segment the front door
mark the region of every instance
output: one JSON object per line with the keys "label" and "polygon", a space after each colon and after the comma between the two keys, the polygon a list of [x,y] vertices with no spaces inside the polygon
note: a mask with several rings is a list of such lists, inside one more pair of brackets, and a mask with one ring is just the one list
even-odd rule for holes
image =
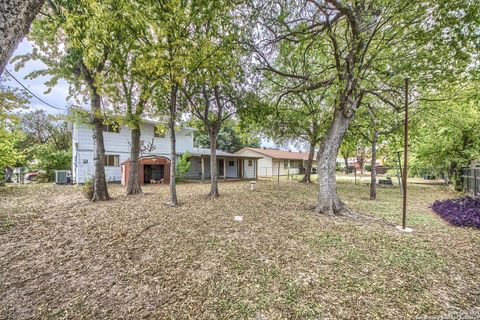
{"label": "front door", "polygon": [[218,176],[219,176],[223,177],[224,175],[224,159],[219,159],[218,162]]}

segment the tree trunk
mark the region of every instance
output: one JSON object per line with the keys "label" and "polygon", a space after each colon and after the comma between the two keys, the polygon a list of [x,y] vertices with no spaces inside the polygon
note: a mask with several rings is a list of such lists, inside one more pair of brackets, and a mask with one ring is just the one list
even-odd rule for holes
{"label": "tree trunk", "polygon": [[370,200],[376,200],[377,190],[376,172],[376,168],[377,150],[376,151],[377,146],[378,136],[378,132],[375,131],[374,134],[372,141],[372,147],[371,172],[370,193]]}
{"label": "tree trunk", "polygon": [[216,140],[217,138],[217,134],[214,129],[211,129],[209,133],[210,145],[210,150],[211,154],[210,161],[211,183],[211,187],[209,195],[210,197],[214,198],[219,196],[218,186],[217,179],[218,178],[216,160],[217,162],[216,153],[216,148],[217,144]]}
{"label": "tree trunk", "polygon": [[3,72],[5,67],[14,51],[17,47],[19,43],[29,31],[31,23],[40,10],[45,0],[2,0],[2,4],[0,4],[0,76]]}
{"label": "tree trunk", "polygon": [[364,172],[364,167],[365,155],[365,151],[363,147],[361,148],[360,149],[360,154],[358,154],[358,148],[357,151],[357,162],[359,166],[361,174],[365,173]]}
{"label": "tree trunk", "polygon": [[170,193],[170,200],[169,204],[172,206],[177,206],[178,204],[177,196],[176,191],[176,144],[175,125],[175,121],[177,109],[177,97],[178,85],[174,84],[172,86],[170,100],[170,113],[169,120],[170,142],[171,151],[170,154],[170,183],[169,187]]}
{"label": "tree trunk", "polygon": [[140,151],[140,144],[141,132],[140,127],[131,129],[131,146],[130,163],[130,167],[128,181],[126,190],[126,194],[130,195],[142,193],[141,187],[139,183],[138,170],[138,166]]}
{"label": "tree trunk", "polygon": [[311,183],[311,177],[312,167],[315,150],[315,146],[316,146],[315,142],[311,142],[310,144],[310,148],[306,166],[305,170],[305,174],[303,179],[302,182],[305,183]]}
{"label": "tree trunk", "polygon": [[317,212],[329,215],[354,215],[351,211],[346,208],[338,196],[336,188],[336,177],[335,173],[336,165],[336,159],[341,142],[348,128],[351,118],[345,116],[341,110],[336,110],[329,130],[320,145],[319,151],[317,156],[318,166],[317,165],[319,190],[317,198],[316,212]]}
{"label": "tree trunk", "polygon": [[91,113],[93,128],[94,154],[94,189],[91,201],[102,201],[110,199],[107,188],[105,173],[105,153],[103,131],[103,118],[101,110],[101,106],[100,97],[95,88],[91,88]]}
{"label": "tree trunk", "polygon": [[349,167],[348,160],[348,156],[344,156],[345,170],[345,174],[349,174]]}
{"label": "tree trunk", "polygon": [[9,167],[8,166],[5,170],[5,182],[9,183],[13,182],[12,181],[13,168]]}

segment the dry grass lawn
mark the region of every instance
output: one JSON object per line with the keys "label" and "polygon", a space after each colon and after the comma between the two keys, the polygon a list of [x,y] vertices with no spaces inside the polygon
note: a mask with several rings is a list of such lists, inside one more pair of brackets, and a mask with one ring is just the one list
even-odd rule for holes
{"label": "dry grass lawn", "polygon": [[[181,205],[178,209],[165,206],[169,189],[165,186],[144,187],[144,196],[124,197],[122,186],[112,185],[109,190],[115,199],[104,203],[90,203],[84,200],[78,187],[45,185],[11,186],[0,190],[0,319],[7,319],[241,319],[412,319],[418,316],[437,315],[460,310],[480,313],[480,230],[451,227],[432,213],[428,206],[435,200],[454,196],[443,186],[412,185],[410,189],[409,225],[417,230],[412,234],[400,234],[390,226],[400,222],[401,199],[397,189],[380,189],[377,202],[368,200],[368,189],[364,184],[354,185],[347,181],[339,181],[339,190],[349,206],[360,212],[383,219],[355,221],[313,214],[316,186],[284,181],[277,185],[274,181],[259,181],[257,191],[249,192],[247,182],[220,183],[221,198],[214,200],[207,200],[208,184],[182,184],[178,188]],[[243,216],[243,222],[234,221],[234,215]]]}

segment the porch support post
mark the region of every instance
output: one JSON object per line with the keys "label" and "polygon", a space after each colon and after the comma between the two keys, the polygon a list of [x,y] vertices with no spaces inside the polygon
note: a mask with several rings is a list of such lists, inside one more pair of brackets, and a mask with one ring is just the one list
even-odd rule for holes
{"label": "porch support post", "polygon": [[255,180],[258,180],[258,159],[255,159]]}
{"label": "porch support post", "polygon": [[203,184],[205,180],[204,169],[204,158],[205,157],[201,156],[201,179]]}
{"label": "porch support post", "polygon": [[223,169],[224,173],[224,181],[226,181],[227,171],[226,172],[227,168],[226,163],[227,162],[227,158],[224,158],[223,164],[224,170]]}

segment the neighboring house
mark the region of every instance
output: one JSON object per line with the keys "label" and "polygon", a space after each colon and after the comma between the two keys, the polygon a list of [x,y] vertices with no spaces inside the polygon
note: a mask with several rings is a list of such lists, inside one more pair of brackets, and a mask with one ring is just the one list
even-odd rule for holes
{"label": "neighboring house", "polygon": [[[155,129],[163,123],[154,121],[144,120],[141,126],[142,154],[139,163],[139,180],[140,184],[158,182],[168,182],[170,171],[170,141],[168,132],[162,133]],[[118,126],[104,125],[105,162],[106,181],[126,183],[128,178],[130,151],[131,130],[126,126]],[[75,183],[83,183],[94,175],[94,145],[92,129],[89,125],[78,122],[73,122],[72,127],[73,150],[72,163],[72,178]],[[176,131],[176,143],[177,157],[187,151],[190,153],[191,168],[185,175],[186,179],[204,180],[210,178],[210,149],[193,148],[193,128],[184,127]],[[217,150],[217,173],[219,179],[256,179],[257,173],[259,156],[236,155]]]}
{"label": "neighboring house", "polygon": [[[294,174],[304,173],[304,168],[306,167],[306,163],[308,159],[308,152],[296,152],[265,148],[254,148],[246,147],[234,153],[235,155],[240,156],[263,157],[258,160],[258,176],[270,176]],[[315,156],[314,155],[313,166],[315,169],[316,165]]]}

